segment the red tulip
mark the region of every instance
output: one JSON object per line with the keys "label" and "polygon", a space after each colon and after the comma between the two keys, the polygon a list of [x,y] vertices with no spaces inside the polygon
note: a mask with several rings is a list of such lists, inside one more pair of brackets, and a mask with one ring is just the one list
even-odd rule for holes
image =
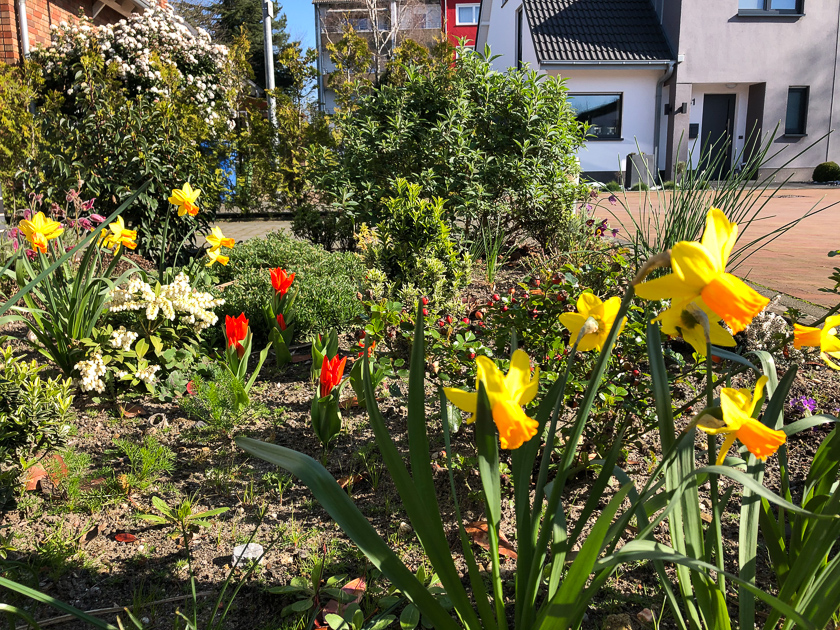
{"label": "red tulip", "polygon": [[249,322],[242,312],[239,317],[233,318],[228,315],[225,320],[226,328],[226,332],[228,347],[235,346],[238,357],[242,358],[245,350],[241,343],[247,336],[249,328]]}
{"label": "red tulip", "polygon": [[285,270],[280,268],[275,268],[270,270],[272,284],[276,293],[279,293],[282,297],[288,290],[293,282],[296,273],[287,274]]}
{"label": "red tulip", "polygon": [[427,297],[425,297],[425,296],[421,298],[421,302],[423,306],[424,306],[428,305],[429,301]]}
{"label": "red tulip", "polygon": [[276,319],[281,331],[285,331],[287,327],[283,313],[276,315]]}
{"label": "red tulip", "polygon": [[320,398],[328,396],[336,385],[340,383],[344,370],[346,362],[346,358],[339,360],[337,354],[333,359],[329,359],[325,356],[323,360],[320,377]]}

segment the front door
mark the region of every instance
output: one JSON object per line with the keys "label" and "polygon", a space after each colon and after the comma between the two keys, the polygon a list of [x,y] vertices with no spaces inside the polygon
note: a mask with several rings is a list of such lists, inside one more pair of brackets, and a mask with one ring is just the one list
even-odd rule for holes
{"label": "front door", "polygon": [[712,179],[723,179],[728,175],[731,169],[731,158],[732,140],[734,132],[735,94],[705,94],[703,104],[701,158],[702,167],[713,169]]}

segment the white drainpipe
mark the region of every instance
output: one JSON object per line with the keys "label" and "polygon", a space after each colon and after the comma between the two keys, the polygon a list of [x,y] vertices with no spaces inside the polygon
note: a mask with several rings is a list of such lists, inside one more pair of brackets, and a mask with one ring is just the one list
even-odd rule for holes
{"label": "white drainpipe", "polygon": [[18,0],[18,22],[20,30],[21,42],[21,49],[22,57],[27,58],[29,57],[29,49],[28,22],[26,12],[26,0]]}

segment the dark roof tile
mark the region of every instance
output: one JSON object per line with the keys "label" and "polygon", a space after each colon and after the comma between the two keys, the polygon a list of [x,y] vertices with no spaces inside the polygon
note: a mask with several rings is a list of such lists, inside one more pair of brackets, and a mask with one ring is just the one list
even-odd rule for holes
{"label": "dark roof tile", "polygon": [[650,0],[524,0],[528,21],[532,32],[537,55],[539,61],[653,61],[673,59],[673,55]]}

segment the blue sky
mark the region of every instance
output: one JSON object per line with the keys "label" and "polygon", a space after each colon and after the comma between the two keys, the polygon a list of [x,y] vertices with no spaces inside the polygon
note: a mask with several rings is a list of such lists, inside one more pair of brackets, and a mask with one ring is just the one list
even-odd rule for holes
{"label": "blue sky", "polygon": [[287,28],[290,35],[293,40],[302,40],[304,48],[315,46],[314,23],[314,9],[311,0],[280,0],[279,4],[282,4],[282,12],[286,14],[287,18]]}

